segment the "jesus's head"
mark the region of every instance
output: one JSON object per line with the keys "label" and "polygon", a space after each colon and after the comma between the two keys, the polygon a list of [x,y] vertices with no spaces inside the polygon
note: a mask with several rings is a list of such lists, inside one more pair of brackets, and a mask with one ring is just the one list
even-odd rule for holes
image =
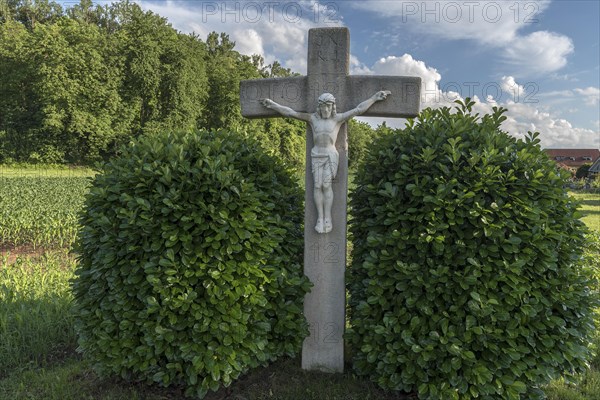
{"label": "jesus's head", "polygon": [[318,100],[317,111],[320,117],[324,119],[331,118],[336,115],[336,109],[335,98],[332,94],[328,93],[324,93],[319,96]]}

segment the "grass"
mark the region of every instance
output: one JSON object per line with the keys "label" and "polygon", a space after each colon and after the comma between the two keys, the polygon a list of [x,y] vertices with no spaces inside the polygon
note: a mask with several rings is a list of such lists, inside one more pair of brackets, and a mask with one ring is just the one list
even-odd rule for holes
{"label": "grass", "polygon": [[[76,338],[69,310],[72,298],[69,289],[69,281],[73,276],[75,261],[66,251],[53,250],[42,254],[18,256],[7,254],[2,257],[0,265],[0,330],[0,399],[54,399],[59,400],[78,399],[144,399],[149,400],[172,399],[184,399],[180,389],[169,389],[99,377],[90,365],[76,353]],[[397,393],[387,393],[379,389],[372,383],[358,379],[350,373],[332,375],[302,371],[298,359],[283,359],[272,365],[254,371],[238,380],[230,387],[208,395],[206,400],[229,399],[273,399],[304,400],[345,399],[367,400],[406,399],[411,398]]]}
{"label": "grass", "polygon": [[16,257],[8,253],[2,256],[0,263],[0,303],[2,307],[0,313],[0,379],[18,371],[24,371],[31,367],[48,365],[63,359],[75,349],[76,341],[70,309],[71,296],[69,284],[75,265],[74,260],[64,250],[46,253],[40,256]]}
{"label": "grass", "polygon": [[[22,400],[29,399],[88,399],[117,400],[121,399],[176,400],[185,398],[179,389],[165,389],[140,383],[125,382],[114,378],[109,379],[98,376],[90,365],[76,353],[76,338],[70,313],[71,296],[69,282],[73,275],[75,260],[66,249],[45,250],[44,246],[35,250],[19,248],[18,253],[7,251],[7,245],[0,254],[0,399]],[[416,399],[400,393],[383,392],[373,383],[356,378],[348,367],[346,373],[333,375],[302,371],[298,359],[283,359],[268,367],[255,370],[238,380],[230,387],[208,395],[207,400],[228,399],[242,400],[265,399],[295,400],[380,399]],[[572,384],[558,379],[545,388],[549,400],[600,400],[600,357],[596,357],[591,370]],[[591,228],[600,230],[600,195],[573,193],[583,204],[582,219]],[[57,185],[68,187],[73,178],[84,179],[84,175],[70,175],[69,169],[55,172],[21,175],[21,180],[32,183],[31,179],[52,179]],[[5,182],[16,182],[19,175],[17,169],[0,168],[0,193],[6,189]],[[596,348],[600,349],[600,335],[596,340]],[[72,190],[58,197],[72,196]],[[54,226],[49,232],[56,232],[61,228]],[[86,190],[81,188],[76,191],[81,194]],[[68,200],[61,208],[74,201]],[[0,247],[4,238],[0,235]],[[31,198],[30,202],[41,199]]]}
{"label": "grass", "polygon": [[600,231],[600,194],[583,193],[577,192],[572,192],[571,195],[581,202],[581,206],[580,211],[582,215],[581,219],[589,228],[593,230]]}
{"label": "grass", "polygon": [[[260,368],[241,378],[229,388],[222,388],[217,392],[208,394],[204,400],[235,399],[240,400],[276,399],[283,400],[400,400],[417,399],[400,393],[387,393],[377,388],[374,384],[357,379],[348,374],[326,375],[301,370],[297,359],[284,359],[265,368]],[[62,364],[49,368],[41,368],[37,370],[28,370],[0,382],[0,398],[13,399],[78,400],[82,399],[123,400],[139,399],[150,400],[184,400],[181,390],[161,388],[138,383],[127,383],[113,379],[104,379],[97,376],[85,361],[70,358]]]}
{"label": "grass", "polygon": [[[76,338],[69,310],[72,298],[69,288],[69,281],[73,276],[75,261],[66,251],[53,250],[42,254],[24,255],[5,254],[0,261],[0,322],[0,399],[54,399],[58,400],[79,399],[127,400],[132,399],[158,400],[165,399],[185,399],[180,389],[169,389],[99,377],[90,365],[76,353]],[[267,367],[255,370],[238,380],[230,387],[208,395],[206,400],[229,399],[249,400],[253,399],[310,400],[338,399],[375,400],[407,399],[412,398],[398,393],[387,393],[377,388],[375,384],[354,377],[351,372],[333,375],[300,370],[300,359],[283,359]]]}
{"label": "grass", "polygon": [[562,378],[551,383],[546,391],[549,400],[600,400],[600,371],[597,369],[587,373],[579,378],[579,380],[573,383],[568,383]]}
{"label": "grass", "polygon": [[125,384],[116,380],[110,380],[99,378],[85,361],[72,357],[59,364],[53,366],[27,370],[20,374],[15,374],[0,382],[0,399],[18,399],[71,400],[97,399],[108,400],[149,400],[182,399],[181,395],[175,392],[139,384]]}

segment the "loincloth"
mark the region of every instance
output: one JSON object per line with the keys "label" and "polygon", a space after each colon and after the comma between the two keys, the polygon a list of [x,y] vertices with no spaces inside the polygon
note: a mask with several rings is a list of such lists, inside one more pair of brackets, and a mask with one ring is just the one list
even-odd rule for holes
{"label": "loincloth", "polygon": [[311,151],[311,167],[313,175],[318,171],[323,171],[324,176],[331,176],[333,180],[336,177],[338,168],[339,160],[339,154],[335,147],[326,149],[324,153],[322,149],[318,149],[321,151],[318,153],[316,152],[314,147]]}

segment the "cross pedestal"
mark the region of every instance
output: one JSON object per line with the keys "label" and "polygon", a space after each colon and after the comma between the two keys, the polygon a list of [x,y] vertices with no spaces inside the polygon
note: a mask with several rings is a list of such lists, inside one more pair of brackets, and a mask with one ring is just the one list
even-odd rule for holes
{"label": "cross pedestal", "polygon": [[[385,90],[392,92],[390,97],[371,106],[362,116],[393,117],[416,117],[419,111],[421,79],[417,77],[383,76],[349,76],[349,32],[347,28],[318,28],[309,30],[307,76],[242,81],[240,85],[241,108],[243,116],[251,118],[280,117],[279,113],[262,105],[260,100],[267,98],[301,113],[314,113],[317,108],[317,99],[321,93],[332,93],[336,99],[338,113],[351,109],[378,91]],[[335,145],[340,157],[337,174],[332,184],[334,200],[332,211],[333,231],[326,233],[317,233],[315,226],[317,215],[313,193],[314,185],[311,167],[311,150],[313,146],[313,134],[309,123],[307,125],[306,148],[306,176],[304,248],[304,273],[314,285],[304,299],[304,313],[309,325],[310,334],[303,343],[302,356],[302,369],[332,372],[343,372],[344,362],[344,339],[346,294],[344,277],[346,264],[347,232],[347,188],[348,168],[346,123],[340,128]]]}

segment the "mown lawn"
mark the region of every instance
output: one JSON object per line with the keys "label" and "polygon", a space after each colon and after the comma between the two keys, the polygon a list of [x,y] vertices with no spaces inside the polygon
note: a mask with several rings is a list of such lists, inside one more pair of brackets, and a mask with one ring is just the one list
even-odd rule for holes
{"label": "mown lawn", "polygon": [[[87,177],[92,175],[90,170],[73,175],[67,170],[45,174],[41,171],[19,175],[18,171],[0,168],[0,221],[16,230],[19,224],[10,225],[15,218],[23,218],[23,226],[37,226],[37,229],[21,229],[18,236],[4,232],[0,240],[0,399],[146,399],[151,400],[184,398],[180,390],[164,389],[139,383],[128,383],[113,378],[107,379],[97,376],[91,365],[76,352],[76,337],[70,312],[71,295],[69,281],[73,276],[76,260],[69,250],[76,224],[76,215],[86,190]],[[356,378],[348,365],[346,373],[333,375],[301,371],[298,359],[284,359],[266,368],[258,369],[243,377],[228,388],[209,394],[208,399],[280,399],[284,400],[363,399],[416,399],[408,394],[383,392],[375,384]],[[590,371],[573,383],[567,383],[562,380],[552,382],[546,390],[549,400],[600,400],[600,357],[595,357]],[[590,228],[600,230],[600,194],[575,194],[583,204],[582,219]],[[61,224],[46,223],[35,225],[35,221],[52,221],[53,217]],[[37,207],[35,212],[27,213],[27,204]],[[600,350],[600,335],[594,345]],[[14,188],[22,188],[20,193]]]}
{"label": "mown lawn", "polygon": [[571,195],[581,203],[580,211],[582,215],[581,220],[591,229],[598,231],[600,231],[600,194],[582,193],[572,192]]}

